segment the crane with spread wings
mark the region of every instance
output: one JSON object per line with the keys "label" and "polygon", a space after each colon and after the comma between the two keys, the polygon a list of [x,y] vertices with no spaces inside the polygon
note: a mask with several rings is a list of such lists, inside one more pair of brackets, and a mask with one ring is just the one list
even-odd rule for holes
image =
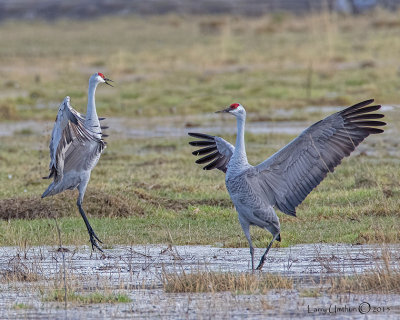
{"label": "crane with spread wings", "polygon": [[191,141],[190,145],[202,148],[193,152],[195,156],[204,156],[195,162],[201,164],[209,163],[202,169],[209,170],[216,168],[226,173],[225,178],[226,186],[238,214],[240,224],[248,241],[250,249],[252,269],[254,270],[254,250],[251,239],[249,227],[255,225],[268,231],[272,234],[272,239],[261,259],[257,269],[261,271],[268,252],[275,240],[280,241],[280,222],[273,208],[277,208],[284,213],[295,217],[296,208],[306,197],[326,176],[328,172],[333,172],[335,167],[339,165],[342,159],[347,156],[367,137],[371,134],[378,134],[384,132],[379,127],[387,124],[376,120],[385,117],[380,113],[370,113],[381,109],[380,105],[368,106],[375,100],[371,99],[361,102],[329,116],[324,119],[313,124],[287,145],[264,161],[256,166],[250,165],[247,160],[244,137],[246,112],[243,106],[238,103],[231,104],[228,108],[216,112],[229,113],[237,118],[237,134],[235,146],[220,137],[199,133],[189,133],[189,135],[202,140]]}

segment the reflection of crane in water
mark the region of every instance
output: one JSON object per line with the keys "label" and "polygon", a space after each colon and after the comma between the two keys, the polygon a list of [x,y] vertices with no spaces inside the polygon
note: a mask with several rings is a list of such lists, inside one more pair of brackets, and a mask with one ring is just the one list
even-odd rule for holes
{"label": "reflection of crane in water", "polygon": [[274,207],[289,215],[295,216],[295,209],[306,197],[326,176],[328,172],[333,172],[335,167],[340,164],[342,159],[347,156],[369,135],[384,132],[376,126],[384,126],[385,122],[375,121],[385,115],[378,113],[369,113],[380,109],[380,105],[366,106],[374,101],[368,100],[347,108],[328,117],[314,124],[305,130],[294,140],[259,165],[253,166],[248,163],[245,148],[244,132],[246,112],[242,105],[235,103],[220,112],[232,114],[237,118],[237,135],[235,147],[222,138],[199,133],[189,133],[189,135],[203,140],[191,141],[191,145],[204,147],[193,152],[194,155],[204,155],[195,162],[201,164],[209,162],[203,169],[208,170],[216,168],[226,173],[226,187],[238,213],[241,226],[249,243],[252,263],[252,269],[254,269],[254,252],[249,229],[250,225],[256,225],[270,232],[273,237],[260,261],[257,269],[261,269],[265,261],[267,253],[275,240],[281,241],[279,220],[274,210]]}
{"label": "reflection of crane in water", "polygon": [[53,129],[50,144],[50,164],[49,168],[50,172],[48,179],[53,177],[54,180],[43,194],[42,198],[60,193],[65,190],[78,188],[79,194],[77,202],[78,208],[87,228],[90,238],[92,249],[96,248],[102,251],[97,241],[101,242],[93,230],[88,220],[82,207],[82,203],[87,185],[90,179],[91,170],[95,167],[106,144],[102,138],[105,136],[101,131],[106,127],[101,127],[99,122],[103,118],[98,118],[96,110],[95,99],[95,92],[96,88],[99,83],[104,83],[112,86],[109,82],[113,80],[108,79],[101,73],[94,73],[89,80],[88,99],[87,112],[85,116],[81,114],[71,107],[68,95],[61,104],[57,116]]}

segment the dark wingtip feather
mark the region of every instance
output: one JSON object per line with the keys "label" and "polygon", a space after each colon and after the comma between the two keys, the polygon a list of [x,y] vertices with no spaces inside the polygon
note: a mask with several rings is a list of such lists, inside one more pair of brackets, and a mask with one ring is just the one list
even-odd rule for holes
{"label": "dark wingtip feather", "polygon": [[351,112],[355,111],[368,105],[375,101],[373,100],[375,99],[370,99],[363,101],[349,107],[341,111],[342,114],[346,115]]}
{"label": "dark wingtip feather", "polygon": [[[348,117],[353,117],[360,114],[364,114],[375,111],[381,109],[381,105],[374,105],[372,106],[364,107],[359,109],[353,110],[351,110],[342,114],[344,116],[347,118]],[[344,110],[345,111],[348,109]]]}
{"label": "dark wingtip feather", "polygon": [[219,168],[217,167],[225,160],[223,156],[221,157],[220,157],[216,159],[212,162],[207,165],[208,166],[203,167],[204,170],[210,170],[215,168]]}
{"label": "dark wingtip feather", "polygon": [[196,141],[192,141],[188,143],[191,145],[194,146],[209,146],[214,144],[214,142],[212,141],[205,141],[200,140]]}
{"label": "dark wingtip feather", "polygon": [[195,163],[200,164],[202,164],[210,161],[214,159],[219,156],[219,152],[217,151],[215,152],[210,154],[199,159],[195,161]]}
{"label": "dark wingtip feather", "polygon": [[358,126],[385,126],[386,124],[385,122],[379,121],[356,121],[351,123]]}
{"label": "dark wingtip feather", "polygon": [[193,137],[203,139],[214,140],[214,137],[210,135],[199,133],[195,133],[189,132],[188,135]]}
{"label": "dark wingtip feather", "polygon": [[217,150],[217,146],[216,145],[212,145],[212,146],[207,147],[193,151],[192,154],[196,156],[197,156],[209,153]]}
{"label": "dark wingtip feather", "polygon": [[373,128],[367,127],[362,129],[366,131],[370,134],[379,134],[384,132],[384,130],[383,129]]}
{"label": "dark wingtip feather", "polygon": [[348,121],[364,120],[369,119],[380,119],[384,117],[386,115],[377,113],[371,114],[366,113],[364,114],[352,116],[347,116],[346,119]]}

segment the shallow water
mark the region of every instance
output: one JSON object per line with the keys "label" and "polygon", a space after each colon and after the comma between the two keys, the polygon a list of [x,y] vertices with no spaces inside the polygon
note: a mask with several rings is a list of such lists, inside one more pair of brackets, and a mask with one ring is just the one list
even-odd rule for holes
{"label": "shallow water", "polygon": [[[0,272],[3,273],[18,266],[37,273],[44,279],[38,282],[0,282],[0,318],[66,318],[70,319],[119,318],[187,318],[191,319],[206,318],[241,318],[258,319],[262,316],[278,314],[277,318],[297,317],[306,318],[333,314],[324,314],[322,309],[332,304],[341,307],[345,305],[357,308],[364,300],[373,305],[390,308],[385,317],[394,319],[400,316],[400,295],[347,294],[330,296],[324,295],[316,298],[302,297],[301,289],[285,290],[272,290],[264,295],[238,295],[230,293],[185,293],[177,294],[165,293],[162,288],[162,273],[191,272],[199,270],[245,272],[249,272],[249,250],[245,248],[220,248],[208,246],[182,246],[170,247],[166,245],[142,245],[138,246],[119,246],[105,250],[105,257],[95,252],[92,256],[88,247],[68,247],[69,251],[65,253],[66,268],[69,279],[77,279],[81,288],[88,290],[95,288],[114,290],[123,289],[133,301],[129,303],[115,304],[82,305],[71,303],[65,312],[62,303],[43,302],[38,287],[51,287],[53,279],[57,279],[62,269],[62,253],[58,252],[56,247],[32,247],[28,249],[0,247]],[[291,277],[305,288],[316,284],[321,279],[335,275],[349,275],[366,271],[383,263],[382,256],[384,251],[389,253],[393,267],[397,267],[400,259],[400,245],[390,245],[384,247],[378,245],[308,244],[284,248],[272,248],[262,271]],[[340,313],[336,315],[366,318],[356,310],[348,313]],[[24,303],[30,305],[31,309],[17,310],[13,307],[16,303]],[[259,248],[256,252],[256,257],[260,257],[264,250]],[[321,310],[313,313],[314,307]]]}
{"label": "shallow water", "polygon": [[[104,125],[109,126],[106,133],[113,137],[134,138],[175,137],[186,137],[188,132],[206,132],[210,134],[233,134],[237,131],[235,121],[222,121],[218,119],[200,126],[198,125],[191,125],[187,128],[187,123],[191,123],[192,116],[188,118],[182,118],[182,122],[171,118],[171,121],[165,120],[159,123],[159,119],[141,119],[141,120],[117,118],[111,118],[104,121]],[[270,133],[294,135],[298,134],[311,124],[305,121],[281,121],[277,122],[269,121],[261,121],[259,122],[249,122],[246,127],[247,132],[255,134],[266,134]],[[0,136],[11,136],[26,131],[29,133],[42,136],[47,136],[51,134],[53,122],[33,121],[20,121],[14,122],[0,123]],[[190,122],[185,122],[184,119]]]}
{"label": "shallow water", "polygon": [[[107,132],[111,137],[136,138],[175,137],[186,137],[188,132],[203,132],[213,135],[232,134],[236,134],[236,123],[231,116],[208,113],[208,114],[180,116],[181,115],[174,116],[143,118],[116,118],[110,117],[103,121],[102,125],[110,126]],[[288,117],[288,121],[254,121],[250,116],[246,124],[246,132],[254,134],[279,134],[296,135],[300,133],[315,121],[290,121],[293,110],[277,110],[273,113],[283,117]],[[30,121],[6,122],[0,122],[0,136],[10,136],[21,133],[25,130],[32,134],[43,136],[49,136],[51,132],[54,122],[52,121]],[[332,106],[310,106],[303,109],[306,114],[318,112],[328,115],[343,109],[342,107]],[[383,105],[382,110],[389,119],[391,113],[400,111],[400,106],[396,105]]]}

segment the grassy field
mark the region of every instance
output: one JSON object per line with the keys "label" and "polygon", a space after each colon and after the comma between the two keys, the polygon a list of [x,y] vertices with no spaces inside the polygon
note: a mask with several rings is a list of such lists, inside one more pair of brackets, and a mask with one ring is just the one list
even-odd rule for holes
{"label": "grassy field", "polygon": [[[245,105],[250,115],[250,120],[305,121],[315,120],[330,113],[321,108],[306,111],[308,106],[346,105],[373,97],[381,104],[396,104],[398,97],[399,77],[397,66],[400,47],[400,17],[394,14],[376,12],[370,15],[357,17],[342,17],[326,14],[305,18],[277,15],[259,18],[223,17],[182,17],[178,16],[106,18],[88,22],[73,21],[43,22],[8,22],[0,25],[0,119],[5,122],[24,120],[54,120],[58,105],[66,95],[70,95],[74,106],[81,111],[85,111],[87,83],[90,74],[99,70],[116,81],[116,88],[100,88],[96,95],[99,115],[107,117],[143,118],[143,122],[155,116],[207,114],[236,101]],[[239,247],[248,246],[224,185],[224,176],[219,172],[204,172],[195,164],[187,138],[156,138],[138,139],[110,135],[108,147],[92,175],[84,203],[92,225],[106,248],[115,244],[163,243],[182,244],[207,244]],[[298,209],[298,219],[279,214],[282,226],[282,247],[299,243],[326,242],[367,243],[400,242],[399,206],[400,202],[398,132],[394,125],[400,118],[399,110],[392,110],[385,120],[392,124],[385,135],[367,139],[368,150],[376,150],[371,154],[363,152],[348,159],[315,190]],[[40,196],[49,182],[40,178],[48,173],[48,137],[23,128],[13,135],[0,137],[0,245],[33,245],[57,243],[54,217],[58,219],[64,244],[88,244],[88,234],[76,208],[76,191],[41,200]],[[250,163],[256,164],[291,140],[293,136],[281,134],[252,135],[246,137]],[[254,245],[265,246],[269,237],[264,230],[253,229]],[[234,142],[234,135],[226,137]]]}
{"label": "grassy field", "polygon": [[239,100],[252,112],[269,117],[274,109],[297,109],[297,118],[305,118],[300,109],[310,105],[343,105],[370,97],[386,103],[396,103],[398,95],[398,63],[400,20],[396,13],[376,12],[368,16],[348,17],[324,14],[305,18],[282,15],[267,16],[260,18],[245,18],[233,16],[200,17],[182,16],[106,18],[93,21],[58,21],[53,23],[29,22],[7,22],[0,25],[0,73],[2,77],[0,103],[4,119],[53,119],[56,107],[65,95],[70,95],[75,106],[86,106],[87,79],[91,73],[100,71],[116,81],[116,89],[108,88],[97,93],[99,111],[104,114],[129,117],[210,112],[233,101]]}

